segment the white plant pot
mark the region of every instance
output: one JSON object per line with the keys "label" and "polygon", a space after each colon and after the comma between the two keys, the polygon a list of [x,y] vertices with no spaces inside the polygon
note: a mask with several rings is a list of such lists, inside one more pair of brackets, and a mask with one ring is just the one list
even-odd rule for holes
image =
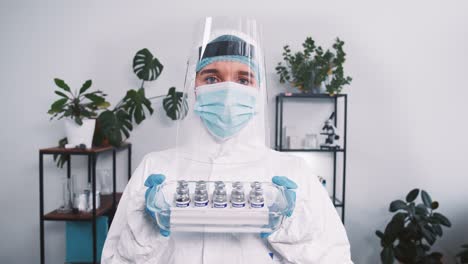
{"label": "white plant pot", "polygon": [[85,144],[87,148],[91,148],[92,144],[95,127],[96,119],[82,119],[83,123],[80,127],[74,120],[70,119],[65,119],[65,128],[66,134],[68,141],[68,146],[74,147],[81,144]]}

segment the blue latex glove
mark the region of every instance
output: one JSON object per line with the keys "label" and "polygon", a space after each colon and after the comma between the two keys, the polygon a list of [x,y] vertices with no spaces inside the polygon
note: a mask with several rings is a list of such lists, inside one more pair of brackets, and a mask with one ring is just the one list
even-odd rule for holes
{"label": "blue latex glove", "polygon": [[[295,182],[284,176],[275,176],[272,178],[272,182],[277,185],[285,188],[285,194],[288,205],[287,204],[286,216],[289,217],[291,216],[294,210],[296,201],[296,193],[294,190],[298,188],[297,184]],[[272,234],[270,233],[262,233],[259,235],[263,238],[265,238]]]}
{"label": "blue latex glove", "polygon": [[[154,219],[156,220],[156,217],[153,211],[148,210],[147,204],[150,202],[154,202],[154,198],[156,187],[164,182],[165,178],[165,176],[161,174],[151,174],[146,180],[144,184],[148,188],[145,193],[145,205],[146,203],[145,209],[148,214]],[[165,231],[167,230],[160,229],[160,234],[165,237],[167,237],[170,235],[170,231]],[[161,221],[165,221],[169,222],[169,219],[161,219]]]}

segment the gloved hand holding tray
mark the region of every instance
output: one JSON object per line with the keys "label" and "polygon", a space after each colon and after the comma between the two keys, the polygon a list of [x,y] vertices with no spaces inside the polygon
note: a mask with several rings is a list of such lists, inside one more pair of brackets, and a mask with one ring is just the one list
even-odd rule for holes
{"label": "gloved hand holding tray", "polygon": [[274,184],[270,182],[247,182],[177,181],[165,182],[157,187],[154,202],[148,205],[148,209],[155,213],[158,225],[161,229],[173,232],[223,232],[252,233],[272,232],[279,228],[286,214],[288,206],[283,187]]}

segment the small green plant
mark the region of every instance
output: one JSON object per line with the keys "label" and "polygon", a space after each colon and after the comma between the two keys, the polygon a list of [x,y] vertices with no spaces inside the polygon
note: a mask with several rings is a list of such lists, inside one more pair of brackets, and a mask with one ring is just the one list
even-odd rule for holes
{"label": "small green plant", "polygon": [[[433,200],[425,190],[413,189],[406,197],[406,202],[402,200],[396,200],[390,203],[389,211],[395,214],[392,219],[387,225],[384,232],[376,231],[376,235],[380,238],[380,242],[383,249],[380,254],[382,263],[387,264],[391,264],[396,259],[402,263],[409,264],[437,264],[441,263],[442,254],[438,252],[429,253],[431,247],[435,242],[437,238],[443,235],[442,226],[451,227],[451,222],[443,215],[435,211],[439,206],[438,202]],[[421,192],[422,203],[416,204],[415,200]]]}
{"label": "small green plant", "polygon": [[277,74],[279,74],[281,83],[288,82],[295,87],[304,92],[316,92],[324,82],[328,94],[332,95],[340,93],[344,85],[351,84],[352,78],[344,75],[343,65],[347,54],[343,51],[344,42],[337,38],[333,46],[334,52],[329,50],[324,51],[322,47],[316,45],[314,40],[308,36],[302,45],[304,49],[293,54],[289,46],[284,46],[283,58],[285,65],[279,62],[276,68]]}
{"label": "small green plant", "polygon": [[55,92],[60,98],[52,104],[48,114],[52,115],[51,120],[55,118],[60,119],[64,117],[73,119],[78,125],[82,125],[83,118],[96,118],[98,109],[104,109],[110,105],[105,99],[106,94],[100,91],[95,91],[86,93],[92,84],[92,80],[87,80],[78,91],[73,92],[66,82],[55,77],[54,82],[59,88]]}
{"label": "small green plant", "polygon": [[464,249],[462,251],[457,254],[457,258],[458,257],[460,262],[458,263],[463,264],[468,264],[468,244],[467,244],[460,246]]}

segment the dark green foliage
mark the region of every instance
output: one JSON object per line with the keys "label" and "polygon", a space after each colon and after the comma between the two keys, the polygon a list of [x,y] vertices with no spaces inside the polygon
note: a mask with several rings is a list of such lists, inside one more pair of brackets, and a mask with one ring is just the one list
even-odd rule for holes
{"label": "dark green foliage", "polygon": [[144,81],[154,81],[159,77],[163,69],[163,65],[151,53],[148,49],[143,49],[137,52],[133,60],[133,69],[135,73],[143,82],[140,88],[128,90],[126,94],[112,110],[108,110],[101,113],[97,120],[97,125],[99,129],[95,132],[94,144],[101,145],[107,139],[109,143],[114,146],[120,146],[124,140],[130,137],[130,133],[133,129],[133,123],[140,124],[146,119],[147,114],[152,115],[154,111],[152,107],[150,99],[146,97],[144,85]]}
{"label": "dark green foliage", "polygon": [[406,209],[407,207],[406,203],[404,201],[400,200],[395,200],[397,201],[393,201],[390,205],[389,211],[391,212],[395,212],[401,209]]}
{"label": "dark green foliage", "polygon": [[279,74],[281,83],[289,82],[294,86],[303,91],[310,91],[320,86],[324,81],[328,94],[337,94],[341,92],[343,86],[351,83],[352,78],[348,76],[344,77],[344,72],[343,65],[345,61],[346,54],[343,49],[344,42],[337,38],[333,46],[334,52],[328,50],[324,51],[322,47],[316,45],[314,40],[308,36],[303,44],[304,50],[293,54],[289,46],[284,46],[283,57],[285,65],[279,62],[276,68],[277,74]]}
{"label": "dark green foliage", "polygon": [[[152,106],[151,99],[159,98],[160,96],[149,98],[145,94],[144,81],[154,81],[159,77],[163,69],[163,65],[152,54],[148,49],[143,49],[137,52],[133,60],[133,68],[135,73],[139,79],[143,80],[141,88],[128,90],[125,96],[117,105],[114,109],[103,113],[98,119],[98,123],[101,129],[100,135],[97,135],[98,138],[108,139],[110,144],[114,146],[120,146],[125,139],[130,138],[130,133],[133,129],[133,123],[140,124],[145,120],[148,114],[151,115],[155,112]],[[188,104],[184,98],[184,104],[179,103],[174,105],[175,109],[167,109],[163,101],[163,105],[167,115],[169,116],[173,113],[177,113],[183,110],[182,106]],[[169,95],[172,91],[181,97],[182,92],[175,92],[175,88],[171,87],[168,92]],[[177,117],[182,118],[185,116],[178,115]]]}
{"label": "dark green foliage", "polygon": [[468,264],[468,244],[464,244],[466,245],[462,245],[462,251],[460,251],[457,255],[458,259],[459,257],[460,264]]}
{"label": "dark green foliage", "polygon": [[106,94],[105,94],[100,91],[85,93],[92,85],[92,81],[88,80],[84,83],[78,92],[73,93],[68,85],[62,79],[55,78],[54,81],[57,86],[64,91],[56,90],[55,93],[61,98],[53,102],[48,112],[48,114],[52,115],[51,119],[56,118],[60,119],[66,117],[73,119],[78,125],[82,125],[82,118],[95,118],[97,115],[97,110],[107,108],[110,104],[105,99]]}
{"label": "dark green foliage", "polygon": [[176,87],[171,87],[168,92],[167,96],[163,99],[163,106],[166,112],[166,115],[173,120],[176,120],[181,119],[185,117],[188,111],[188,106],[186,98],[182,92],[177,92],[175,88]]}
{"label": "dark green foliage", "polygon": [[[56,162],[57,167],[62,168],[63,168],[64,164],[69,161],[70,157],[70,155],[64,155],[54,154],[53,156],[54,162]],[[66,137],[59,140],[59,147],[63,148],[68,142],[67,138]]]}
{"label": "dark green foliage", "polygon": [[[63,80],[55,79],[56,85],[64,91],[55,91],[56,94],[62,98],[53,103],[49,112],[53,117],[62,114],[59,119],[65,116],[74,118],[77,123],[81,124],[82,117],[97,117],[96,123],[96,127],[93,139],[93,145],[98,146],[108,144],[115,146],[119,146],[129,137],[135,122],[138,126],[145,120],[148,114],[152,115],[154,111],[152,107],[151,100],[163,96],[158,96],[151,98],[146,98],[144,85],[145,81],[154,81],[159,77],[163,70],[163,66],[158,59],[154,57],[148,49],[143,49],[137,52],[133,60],[133,69],[138,78],[142,80],[141,88],[128,90],[126,94],[113,109],[109,109],[110,105],[104,98],[106,95],[99,91],[89,93],[85,93],[90,87],[92,83],[91,80],[85,82],[75,98],[68,85]],[[188,107],[186,99],[182,92],[178,92],[171,86],[166,97],[163,101],[163,105],[167,115],[174,120],[184,118],[187,112]],[[57,166],[62,167],[68,161],[69,157],[64,155],[57,155],[53,157],[57,162]],[[63,138],[59,143],[61,147],[65,146],[67,138]],[[97,109],[104,109],[98,116]],[[83,99],[87,102],[82,103]],[[68,96],[68,92],[72,97]]]}
{"label": "dark green foliage", "polygon": [[412,202],[416,199],[419,194],[419,189],[413,189],[413,190],[409,192],[406,198],[406,202]]}
{"label": "dark green foliage", "polygon": [[[389,211],[395,213],[391,220],[387,225],[384,232],[376,230],[376,234],[379,238],[382,249],[380,256],[383,264],[394,263],[395,259],[402,263],[411,264],[441,264],[442,254],[437,252],[429,253],[431,246],[435,243],[437,238],[443,235],[442,226],[450,227],[451,223],[445,216],[435,211],[439,206],[438,202],[434,201],[426,191],[417,189],[413,189],[406,197],[406,203],[402,200],[396,200],[390,203]],[[420,192],[422,203],[414,203]]]}
{"label": "dark green foliage", "polygon": [[129,130],[130,132],[133,128],[129,114],[125,111],[121,109],[116,109],[118,110],[112,111],[108,110],[104,112],[98,117],[98,121],[100,125],[100,131],[104,137],[108,139],[110,144],[114,146],[118,146],[122,143],[123,139],[122,133],[127,139],[130,135]]}
{"label": "dark green foliage", "polygon": [[155,59],[152,54],[148,49],[145,48],[137,52],[133,60],[133,69],[138,78],[145,81],[153,81],[157,79],[163,70],[163,66],[156,57]]}
{"label": "dark green foliage", "polygon": [[151,103],[149,99],[145,96],[145,92],[144,88],[141,88],[137,90],[129,90],[126,95],[123,99],[123,104],[122,108],[128,112],[130,118],[138,124],[139,124],[146,119],[145,108],[151,116],[154,113],[152,106],[151,108]]}

